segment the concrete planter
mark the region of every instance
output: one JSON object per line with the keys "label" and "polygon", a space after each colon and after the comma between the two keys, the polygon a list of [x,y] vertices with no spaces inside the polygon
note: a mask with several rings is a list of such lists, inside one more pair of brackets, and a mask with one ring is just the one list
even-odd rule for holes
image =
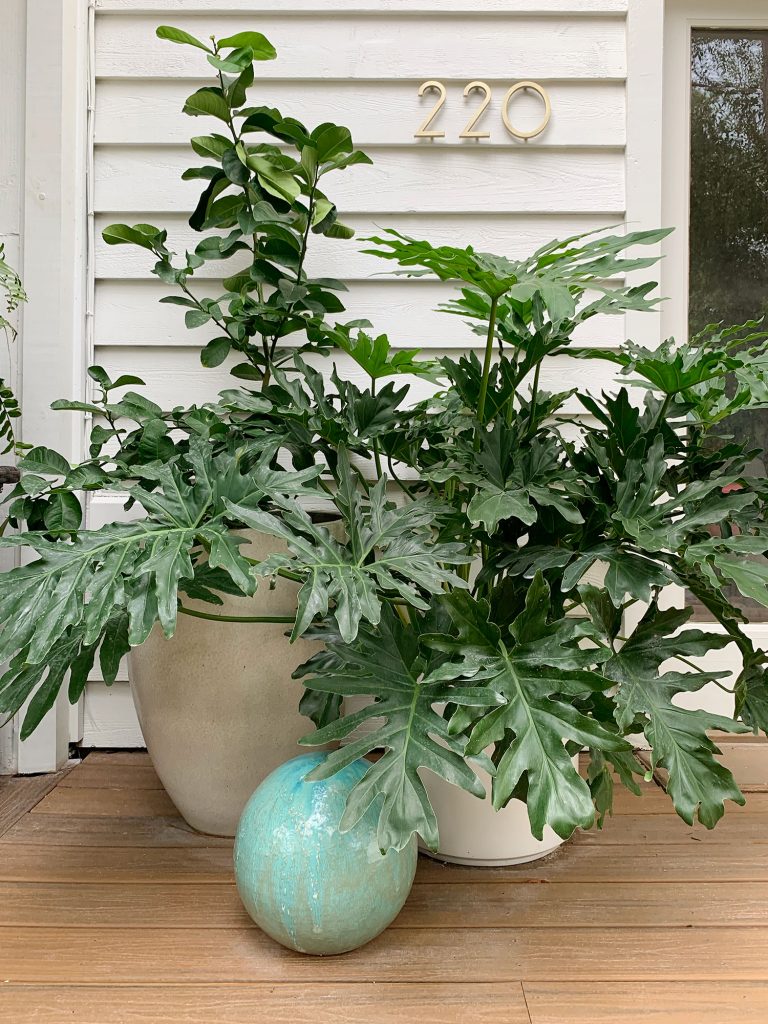
{"label": "concrete planter", "polygon": [[[134,702],[150,756],[161,781],[186,821],[197,830],[215,835],[234,836],[241,811],[256,787],[278,765],[302,752],[296,741],[312,729],[311,722],[297,712],[303,684],[290,678],[293,670],[316,650],[318,644],[300,640],[290,645],[286,633],[290,627],[282,624],[212,622],[180,614],[175,636],[168,642],[157,625],[145,644],[130,651],[129,672]],[[238,615],[294,615],[297,585],[281,578],[272,592],[265,581],[252,599],[223,596],[223,607],[185,600],[187,606],[211,613]],[[251,557],[261,560],[276,550],[286,550],[276,538],[249,532],[250,546],[241,548]]]}

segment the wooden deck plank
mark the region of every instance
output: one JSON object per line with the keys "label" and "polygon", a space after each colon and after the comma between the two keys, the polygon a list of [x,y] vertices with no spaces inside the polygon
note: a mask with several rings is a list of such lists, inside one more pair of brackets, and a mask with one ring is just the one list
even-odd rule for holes
{"label": "wooden deck plank", "polygon": [[[231,840],[198,833],[178,817],[91,817],[83,815],[47,813],[43,815],[28,815],[20,819],[4,836],[4,842],[64,846],[192,846],[231,845]],[[754,843],[768,844],[768,812],[764,815],[754,808],[751,796],[747,812],[735,806],[729,806],[725,816],[714,830],[707,830],[701,825],[689,826],[676,815],[619,815],[606,821],[603,829],[577,833],[572,840],[572,845],[629,845],[635,847],[640,844],[687,845],[698,843],[739,846]]]}
{"label": "wooden deck plank", "polygon": [[593,881],[598,879],[604,884],[627,882],[642,884],[660,881],[688,883],[723,879],[760,882],[768,879],[768,844],[737,848],[731,844],[707,844],[703,842],[690,842],[686,845],[643,844],[636,847],[594,846],[572,841],[541,861],[516,866],[495,868],[448,865],[422,855],[416,877],[421,881],[457,883],[486,883],[502,881],[547,881],[551,883]]}
{"label": "wooden deck plank", "polygon": [[[721,880],[764,882],[768,876],[768,843],[741,848],[693,842],[686,846],[645,845],[637,848],[609,846],[599,847],[569,844],[542,861],[508,868],[478,868],[449,866],[422,856],[416,877],[423,881],[447,883],[481,883],[545,881],[553,883],[601,880],[604,884],[657,882],[704,882]],[[121,885],[136,881],[175,884],[193,882],[206,883],[228,881],[232,876],[232,855],[230,845],[195,847],[61,847],[4,843],[0,864],[0,880],[30,882],[102,882]]]}
{"label": "wooden deck plank", "polygon": [[130,817],[110,818],[48,813],[44,815],[27,815],[16,823],[4,836],[4,842],[54,846],[103,847],[135,846],[139,847],[220,846],[231,847],[233,840],[225,837],[216,837],[197,832],[180,817]]}
{"label": "wooden deck plank", "polygon": [[615,1024],[641,1022],[645,1024],[764,1024],[768,1018],[768,983],[746,983],[719,981],[715,984],[681,982],[628,984],[616,985],[609,981],[588,983],[559,982],[525,982],[524,989],[532,1024],[597,1024]]}
{"label": "wooden deck plank", "polygon": [[164,790],[148,789],[98,789],[57,787],[44,798],[33,810],[32,814],[67,814],[118,818],[123,817],[165,817],[178,815],[176,808]]}
{"label": "wooden deck plank", "polygon": [[366,946],[339,957],[315,958],[287,951],[257,929],[176,930],[159,928],[135,929],[130,933],[102,927],[80,930],[74,943],[67,928],[1,928],[2,976],[6,983],[89,984],[161,984],[269,981],[317,982],[513,982],[531,980],[602,981],[608,976],[614,983],[669,980],[716,982],[722,980],[764,981],[768,956],[768,927],[735,928],[718,926],[680,929],[599,929],[585,933],[577,929],[561,929],[554,938],[550,929],[520,929],[390,928]]}
{"label": "wooden deck plank", "polygon": [[129,765],[100,762],[93,763],[90,757],[84,761],[61,782],[61,788],[117,789],[156,790],[163,788],[154,768],[150,765]]}
{"label": "wooden deck plank", "polygon": [[75,762],[70,762],[60,772],[37,775],[10,777],[0,777],[0,837],[10,830],[15,823],[32,809],[64,779],[74,766]]}
{"label": "wooden deck plank", "polygon": [[[732,926],[765,925],[768,920],[768,882],[744,886],[740,883],[718,882],[681,885],[677,883],[615,884],[608,886],[601,882],[564,883],[560,885],[499,883],[449,885],[417,881],[404,908],[392,928],[551,928],[658,928],[725,925]],[[98,926],[128,930],[151,927],[197,929],[249,927],[251,923],[241,904],[233,883],[175,885],[162,883],[0,883],[0,927],[68,927],[75,931]]]}
{"label": "wooden deck plank", "polygon": [[114,751],[92,750],[87,752],[86,761],[93,765],[97,764],[143,766],[152,766],[151,758],[146,750],[130,750]]}
{"label": "wooden deck plank", "polygon": [[[355,984],[320,984],[310,989],[297,984],[194,985],[175,985],[159,989],[151,987],[86,987],[0,986],[0,1019],[11,1021],[35,1020],[35,1024],[59,1024],[73,1016],[79,1024],[210,1024],[370,1024],[409,1024],[418,1020],[419,1024],[530,1024],[521,986],[504,983],[471,985],[446,983],[418,985],[398,984],[379,985],[372,981]],[[466,1007],[471,999],[471,1019]]]}
{"label": "wooden deck plank", "polygon": [[718,744],[723,754],[719,759],[726,765],[733,774],[739,785],[745,793],[756,792],[768,792],[768,743],[726,743],[722,742]]}
{"label": "wooden deck plank", "polygon": [[231,845],[185,848],[139,848],[109,847],[90,849],[82,847],[60,848],[9,843],[4,845],[0,859],[0,880],[34,882],[96,882],[123,885],[136,881],[175,884],[191,882],[202,883],[229,881],[233,877]]}
{"label": "wooden deck plank", "polygon": [[[136,786],[105,788],[82,786],[75,780],[66,787],[59,786],[47,795],[34,809],[34,813],[85,816],[138,817],[173,816],[179,814],[163,789]],[[674,812],[668,796],[657,786],[645,787],[642,797],[637,797],[623,789],[616,793],[613,821],[625,816],[656,815],[672,816]],[[757,792],[749,795],[750,812],[763,814],[768,823],[768,793]],[[735,814],[741,810],[738,805],[728,801],[726,813]],[[71,773],[77,777],[82,771],[87,780],[88,774],[84,765]],[[152,777],[146,774],[142,779],[146,783]]]}

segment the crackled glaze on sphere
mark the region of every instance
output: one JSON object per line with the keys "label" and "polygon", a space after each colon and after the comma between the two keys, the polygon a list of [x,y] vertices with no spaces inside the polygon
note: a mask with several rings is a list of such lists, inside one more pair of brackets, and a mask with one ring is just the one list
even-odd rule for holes
{"label": "crackled glaze on sphere", "polygon": [[239,894],[250,916],[264,931],[283,945],[301,952],[322,955],[342,953],[364,944],[380,933],[399,913],[411,888],[416,868],[417,852],[415,839],[400,853],[390,849],[383,857],[379,851],[376,834],[379,804],[378,800],[350,832],[340,834],[338,827],[349,792],[371,766],[369,762],[359,759],[326,781],[304,782],[305,776],[328,755],[319,752],[296,757],[273,771],[254,793],[245,808],[238,827],[234,852],[235,873]]}

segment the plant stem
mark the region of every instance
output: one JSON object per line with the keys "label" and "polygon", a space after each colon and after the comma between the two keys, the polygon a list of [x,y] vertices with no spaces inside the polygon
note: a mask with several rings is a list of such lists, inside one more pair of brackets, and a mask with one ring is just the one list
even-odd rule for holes
{"label": "plant stem", "polygon": [[411,500],[415,500],[414,492],[397,476],[393,466],[393,461],[391,457],[387,456],[388,467],[393,479],[401,489]]}
{"label": "plant stem", "polygon": [[655,426],[658,427],[662,425],[662,421],[666,418],[666,414],[674,396],[674,394],[666,394],[664,399],[659,408],[655,422]]}
{"label": "plant stem", "polygon": [[484,417],[490,370],[493,351],[498,302],[498,297],[493,297],[490,304],[489,321],[480,389],[479,393],[477,414],[478,424],[478,429],[475,440],[475,447],[480,448],[480,433],[484,428]]}
{"label": "plant stem", "polygon": [[[319,177],[316,171],[308,193],[306,226],[303,234],[296,273],[296,285],[300,287],[303,269],[308,247],[308,241],[313,219],[315,204],[315,198]],[[290,304],[286,313],[282,318],[272,339],[270,350],[270,360],[274,359],[276,348],[280,338],[281,331],[294,307],[295,301]]]}
{"label": "plant stem", "polygon": [[183,614],[210,621],[253,623],[278,623],[293,624],[295,621],[295,617],[289,616],[240,616],[209,613],[191,609],[179,604],[178,611]]}
{"label": "plant stem", "polygon": [[531,434],[534,422],[541,366],[541,362],[538,362],[535,368],[530,401],[530,408],[528,426],[528,433]]}
{"label": "plant stem", "polygon": [[[382,474],[382,467],[379,448],[378,440],[374,437],[372,441],[372,448],[377,476],[378,480],[381,480]],[[376,381],[375,377],[371,376],[371,396],[375,398],[376,392]],[[391,466],[391,459],[390,461],[390,468]]]}

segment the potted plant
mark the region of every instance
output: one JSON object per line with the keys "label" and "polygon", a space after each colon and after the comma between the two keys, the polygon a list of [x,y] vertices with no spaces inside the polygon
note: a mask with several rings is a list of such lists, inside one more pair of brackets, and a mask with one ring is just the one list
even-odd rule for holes
{"label": "potted plant", "polygon": [[[619,350],[574,347],[573,332],[594,316],[654,308],[653,285],[606,287],[604,281],[655,262],[620,255],[632,243],[656,243],[665,232],[551,243],[523,262],[414,240],[391,231],[370,250],[411,273],[430,273],[460,283],[460,294],[444,311],[464,317],[486,341],[482,364],[474,355],[440,361],[448,387],[400,417],[377,440],[386,457],[414,470],[404,489],[413,505],[439,500],[438,539],[463,544],[479,565],[471,587],[453,588],[431,600],[429,610],[385,606],[379,623],[363,622],[353,642],[321,627],[326,649],[300,670],[315,700],[318,731],[303,740],[309,744],[340,740],[372,720],[377,726],[328,757],[311,777],[323,779],[371,749],[385,750],[350,796],[341,828],[351,827],[380,795],[380,846],[403,848],[414,832],[445,858],[470,863],[510,863],[541,855],[610,811],[615,778],[639,794],[634,777],[646,772],[633,753],[630,737],[644,733],[655,767],[666,769],[668,793],[682,819],[713,827],[724,812],[724,800],[744,801],[729,771],[718,762],[709,730],[740,732],[768,728],[767,653],[755,648],[742,628],[745,618],[723,595],[726,584],[768,606],[765,513],[768,482],[745,473],[756,453],[726,435],[729,414],[766,405],[767,336],[754,322],[726,330],[716,324],[686,343],[665,342],[656,352],[628,343]],[[548,393],[541,387],[546,358],[566,353],[593,362],[612,360],[642,391]],[[674,698],[710,683],[729,689],[701,657],[734,643],[744,664],[733,689],[734,718],[679,707]],[[660,608],[661,588],[673,583],[685,587],[713,613],[720,630],[683,629],[691,610]],[[337,717],[340,696],[372,697],[373,701],[350,715]],[[585,746],[591,756],[586,780],[579,775],[574,755]],[[635,604],[645,610],[633,630],[628,627],[626,613]],[[485,804],[471,800],[485,791],[478,775],[492,784]],[[574,422],[575,402],[590,418]]]}
{"label": "potted plant", "polygon": [[[164,410],[131,388],[143,382],[129,374],[113,381],[100,366],[88,369],[95,390],[90,402],[60,400],[55,407],[94,416],[89,459],[75,468],[49,448],[34,448],[21,463],[25,477],[10,496],[8,523],[27,528],[27,538],[43,557],[37,584],[74,588],[42,633],[30,632],[43,593],[21,595],[25,571],[3,578],[14,627],[5,631],[5,656],[15,656],[3,683],[2,712],[12,715],[38,686],[21,732],[26,737],[49,708],[70,664],[69,698],[78,699],[97,651],[106,683],[113,682],[121,656],[129,652],[131,684],[146,740],[162,781],[189,822],[204,831],[233,834],[242,806],[261,778],[290,754],[305,727],[297,706],[301,686],[291,682],[291,672],[314,648],[307,642],[289,646],[285,627],[295,619],[297,579],[286,572],[257,591],[251,567],[285,544],[231,516],[224,501],[283,514],[272,498],[298,496],[340,518],[320,477],[325,465],[334,475],[355,473],[336,451],[368,429],[367,420],[401,399],[389,385],[376,394],[345,381],[343,402],[323,398],[319,373],[306,361],[327,355],[332,347],[325,316],[342,312],[342,282],[308,274],[305,260],[314,235],[351,238],[325,191],[327,175],[370,160],[354,148],[348,129],[325,122],[313,130],[269,107],[246,106],[256,61],[275,58],[275,50],[261,33],[247,32],[205,43],[180,29],[162,26],[157,36],[204,52],[216,84],[194,91],[183,112],[222,121],[222,131],[192,138],[192,149],[207,163],[189,168],[182,177],[206,182],[189,224],[205,236],[193,251],[175,261],[164,231],[150,224],[113,224],[103,232],[107,243],[139,245],[155,257],[154,273],[177,291],[161,301],[183,306],[188,328],[215,327],[216,335],[201,351],[202,364],[213,368],[234,354],[233,377],[249,385],[227,389],[210,406]],[[82,530],[80,491],[102,488],[129,492],[128,506],[146,518],[93,533]],[[212,260],[231,270],[219,295],[201,296],[194,272]],[[423,556],[413,592],[425,585],[427,563],[435,565],[433,587],[450,578],[431,551]],[[422,514],[392,526],[392,539],[415,524],[414,554],[430,517]],[[397,565],[390,586],[405,586],[412,569]],[[75,550],[83,557],[77,570],[70,559]],[[376,515],[390,513],[381,502]]]}
{"label": "potted plant", "polygon": [[[230,358],[232,376],[249,382],[263,396],[271,388],[272,402],[252,392],[226,391],[215,414],[214,445],[224,445],[247,461],[273,454],[284,435],[270,428],[293,408],[292,386],[280,373],[295,339],[300,352],[322,354],[323,317],[343,311],[341,282],[308,274],[305,261],[314,236],[349,238],[353,232],[338,222],[335,206],[324,191],[328,174],[371,160],[354,148],[348,130],[327,122],[311,130],[272,107],[248,105],[257,62],[277,57],[272,44],[259,32],[245,32],[204,42],[175,27],[161,26],[158,37],[202,51],[215,81],[186,98],[183,113],[220,123],[218,130],[191,138],[191,148],[205,163],[188,168],[181,177],[204,182],[202,192],[188,223],[204,237],[179,263],[166,246],[166,233],[151,225],[112,224],[102,233],[106,243],[141,245],[157,260],[152,272],[175,290],[161,301],[184,307],[187,328],[215,333],[201,351],[202,364],[214,368]],[[205,831],[233,834],[242,807],[258,781],[290,754],[304,727],[298,708],[286,715],[286,697],[292,690],[297,706],[301,688],[290,680],[292,670],[312,649],[307,642],[287,647],[284,625],[295,609],[295,584],[285,579],[245,598],[236,588],[218,588],[216,612],[204,608],[211,595],[187,594],[186,615],[179,623],[172,644],[159,626],[128,657],[131,687],[142,730],[160,777],[191,823]],[[154,409],[159,442],[169,454],[169,428],[181,429],[190,437],[210,429],[175,410],[171,419]],[[315,455],[307,450],[299,409],[294,409],[293,464],[303,470],[312,467]],[[212,261],[223,267],[223,290],[204,296],[194,273]],[[262,559],[281,543],[252,531],[244,534],[249,558]]]}
{"label": "potted plant", "polygon": [[[752,324],[648,351],[627,343],[620,351],[574,347],[573,332],[596,316],[656,308],[651,285],[629,287],[620,278],[655,262],[623,256],[630,246],[657,243],[663,231],[554,241],[522,261],[414,240],[393,232],[369,242],[404,273],[436,275],[461,287],[445,312],[465,318],[484,339],[484,358],[421,360],[415,350],[397,350],[361,323],[326,323],[328,284],[308,281],[301,257],[311,233],[308,192],[318,168],[334,169],[355,153],[345,130],[307,132],[300,124],[239,108],[242,118],[300,149],[299,161],[260,147],[255,157],[238,141],[203,172],[209,182],[197,216],[222,218],[230,236],[209,241],[175,270],[162,232],[146,224],[112,229],[113,240],[142,244],[156,255],[158,273],[182,289],[190,324],[214,321],[223,333],[206,348],[208,362],[234,350],[246,356],[235,372],[246,381],[203,407],[164,411],[134,391],[111,397],[138,381],[90,371],[100,390],[92,403],[58,403],[97,416],[89,460],[74,468],[48,448],[29,451],[8,514],[24,531],[0,544],[32,548],[38,559],[0,577],[0,659],[11,663],[0,683],[0,712],[13,715],[31,695],[22,733],[26,736],[50,707],[68,671],[70,699],[77,700],[96,656],[109,683],[123,654],[148,642],[156,623],[171,637],[178,621],[219,619],[224,596],[267,600],[283,582],[297,585],[284,614],[245,613],[242,625],[257,635],[267,620],[321,646],[296,674],[307,686],[300,707],[319,727],[304,742],[320,746],[355,737],[328,756],[313,774],[325,778],[374,748],[383,752],[352,791],[341,827],[350,828],[376,801],[381,849],[404,848],[415,833],[441,854],[479,861],[520,859],[520,823],[506,827],[517,799],[528,807],[524,844],[560,841],[610,811],[614,776],[637,791],[631,736],[644,731],[679,814],[713,827],[728,800],[743,801],[706,731],[766,728],[765,654],[754,649],[721,589],[728,581],[765,603],[765,481],[745,476],[746,446],[717,440],[729,412],[763,403],[767,342]],[[491,788],[483,831],[502,830],[495,852],[441,846],[435,810],[442,781],[481,798]],[[733,642],[743,657],[733,719],[681,709],[672,700],[721,677],[688,661]],[[545,391],[546,359],[567,354],[594,361],[610,359],[646,389],[603,394]],[[217,258],[243,241],[249,234],[253,266],[216,299],[198,299],[188,284],[196,259]],[[77,491],[105,487],[127,490],[142,519],[83,531]],[[659,592],[668,582],[685,585],[717,616],[723,632],[681,631],[687,613],[659,609]],[[208,111],[246,74],[218,42],[208,56],[228,80],[195,104]],[[366,387],[313,363],[340,351],[368,378]],[[249,191],[259,188],[285,223],[260,207],[265,228],[254,231]],[[409,403],[409,378],[433,381],[431,398]],[[211,771],[195,736],[185,753],[204,779]],[[310,514],[319,501],[341,520],[335,534]],[[588,778],[582,780],[572,758],[584,746],[591,752]],[[211,734],[226,750],[228,725],[211,717]],[[183,813],[197,822],[192,805],[163,778]],[[275,538],[275,549],[247,549],[254,535]],[[445,804],[441,823],[445,834],[461,812]],[[624,613],[638,603],[646,610],[631,630]],[[167,37],[205,49],[199,40],[166,28]],[[232,37],[226,44],[255,53],[256,41]],[[257,653],[252,667],[256,711],[261,691]],[[287,693],[272,723],[294,713]],[[249,176],[223,207],[220,191]],[[185,692],[161,720],[186,712]],[[229,694],[221,688],[214,703],[225,714]],[[369,699],[370,705],[344,707],[346,697]],[[675,656],[687,671],[662,669]],[[576,406],[591,418],[574,421]]]}

